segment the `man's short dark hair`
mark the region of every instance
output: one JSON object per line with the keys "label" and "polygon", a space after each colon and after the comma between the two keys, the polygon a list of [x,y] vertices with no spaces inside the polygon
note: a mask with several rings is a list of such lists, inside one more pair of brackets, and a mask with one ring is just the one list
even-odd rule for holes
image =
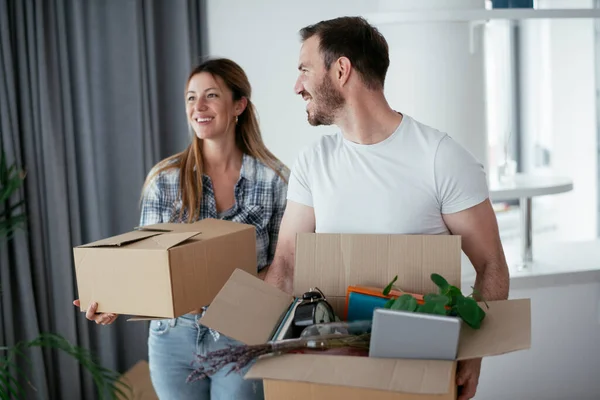
{"label": "man's short dark hair", "polygon": [[366,85],[371,89],[383,89],[386,75],[389,65],[389,50],[387,42],[380,32],[363,18],[359,17],[342,17],[323,21],[304,27],[299,31],[303,42],[316,35],[320,42],[319,48],[324,60],[327,71],[339,57],[347,57],[362,77]]}

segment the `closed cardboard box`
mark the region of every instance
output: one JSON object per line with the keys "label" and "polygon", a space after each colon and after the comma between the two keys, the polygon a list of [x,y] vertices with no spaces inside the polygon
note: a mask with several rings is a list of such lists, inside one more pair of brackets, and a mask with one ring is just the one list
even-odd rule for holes
{"label": "closed cardboard box", "polygon": [[235,270],[239,269],[255,276],[257,271],[255,226],[214,219],[205,219],[198,222],[189,224],[173,224],[169,223],[146,226],[137,230],[73,248],[78,290],[83,312],[93,300],[98,302],[98,312],[107,312],[137,316],[141,318],[174,318],[209,304]]}
{"label": "closed cardboard box", "polygon": [[[294,286],[294,295],[298,296],[316,286],[322,291],[335,308],[338,316],[342,316],[347,286],[371,286],[383,288],[398,274],[396,285],[406,292],[423,294],[438,291],[430,277],[432,273],[442,274],[450,284],[460,288],[461,268],[461,241],[459,236],[433,235],[298,234],[297,238]],[[402,359],[310,354],[290,354],[261,358],[246,374],[246,379],[264,379],[266,399],[364,399],[387,400],[448,400],[457,398],[457,388],[455,384],[456,361]],[[247,344],[263,343],[268,340],[281,317],[294,298],[242,271],[236,271],[214,300],[211,306],[203,317],[201,323]],[[480,329],[463,328],[461,334],[457,360],[497,355],[529,348],[531,343],[530,299],[510,300],[488,302],[489,309]]]}

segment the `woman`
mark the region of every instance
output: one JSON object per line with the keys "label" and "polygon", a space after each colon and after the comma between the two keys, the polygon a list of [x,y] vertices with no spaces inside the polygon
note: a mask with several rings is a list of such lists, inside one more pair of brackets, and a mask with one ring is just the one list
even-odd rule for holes
{"label": "woman", "polygon": [[[240,66],[228,59],[213,59],[205,62],[194,69],[188,79],[185,94],[187,118],[194,135],[191,143],[185,151],[165,159],[153,168],[144,184],[140,226],[165,222],[192,222],[205,218],[219,218],[254,225],[256,229],[258,271],[269,265],[273,259],[281,220],[285,207],[289,170],[267,149],[262,140],[254,107],[250,100],[251,88],[246,75]],[[203,305],[199,304],[199,309],[176,319],[151,321],[149,332],[149,360],[152,382],[160,399],[263,399],[262,381],[243,380],[243,374],[232,373],[225,377],[229,369],[225,368],[209,379],[186,384],[186,379],[194,368],[195,354],[202,354],[239,343],[199,324]],[[102,325],[112,323],[117,318],[115,314],[95,314],[97,306],[94,302],[87,311],[86,317]]]}

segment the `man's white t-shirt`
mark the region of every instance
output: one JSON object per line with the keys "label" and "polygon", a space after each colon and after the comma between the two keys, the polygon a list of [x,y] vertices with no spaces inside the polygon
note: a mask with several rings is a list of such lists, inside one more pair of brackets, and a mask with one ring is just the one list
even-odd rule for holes
{"label": "man's white t-shirt", "polygon": [[410,234],[448,234],[448,230],[442,218],[442,214],[455,213],[479,204],[488,198],[489,193],[484,167],[469,152],[446,134],[421,123],[404,114],[402,120],[395,132],[384,141],[371,145],[361,145],[345,139],[341,133],[326,135],[300,153],[292,169],[288,189],[287,199],[314,208],[317,233],[387,233]]}

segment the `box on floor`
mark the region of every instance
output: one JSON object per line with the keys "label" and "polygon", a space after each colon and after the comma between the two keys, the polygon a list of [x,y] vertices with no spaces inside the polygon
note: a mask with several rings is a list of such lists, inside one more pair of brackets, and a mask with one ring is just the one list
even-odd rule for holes
{"label": "box on floor", "polygon": [[[129,386],[132,392],[123,391],[130,396],[127,398],[121,395],[117,395],[117,398],[121,400],[158,400],[158,398],[151,382],[149,366],[146,361],[142,360],[137,363],[125,373],[121,377],[118,381]],[[123,390],[122,386],[118,387]]]}
{"label": "box on floor", "polygon": [[[461,288],[461,240],[458,236],[430,235],[298,234],[296,242],[296,266],[294,272],[294,295],[298,296],[316,286],[323,292],[340,317],[343,313],[347,286],[364,286],[385,287],[394,276],[398,274],[396,285],[406,292],[423,293],[437,292],[437,288],[429,278],[432,273],[442,274],[450,284]],[[457,398],[456,361],[405,359],[391,359],[334,355],[289,354],[259,359],[246,375],[247,379],[264,379],[266,399],[333,399],[416,400],[448,400]],[[274,329],[293,300],[291,296],[242,271],[235,271],[214,300],[200,322],[246,344],[260,344],[268,341]],[[477,331],[467,327],[462,329],[457,360],[497,355],[529,348],[531,344],[530,299],[491,301],[481,328]]]}

